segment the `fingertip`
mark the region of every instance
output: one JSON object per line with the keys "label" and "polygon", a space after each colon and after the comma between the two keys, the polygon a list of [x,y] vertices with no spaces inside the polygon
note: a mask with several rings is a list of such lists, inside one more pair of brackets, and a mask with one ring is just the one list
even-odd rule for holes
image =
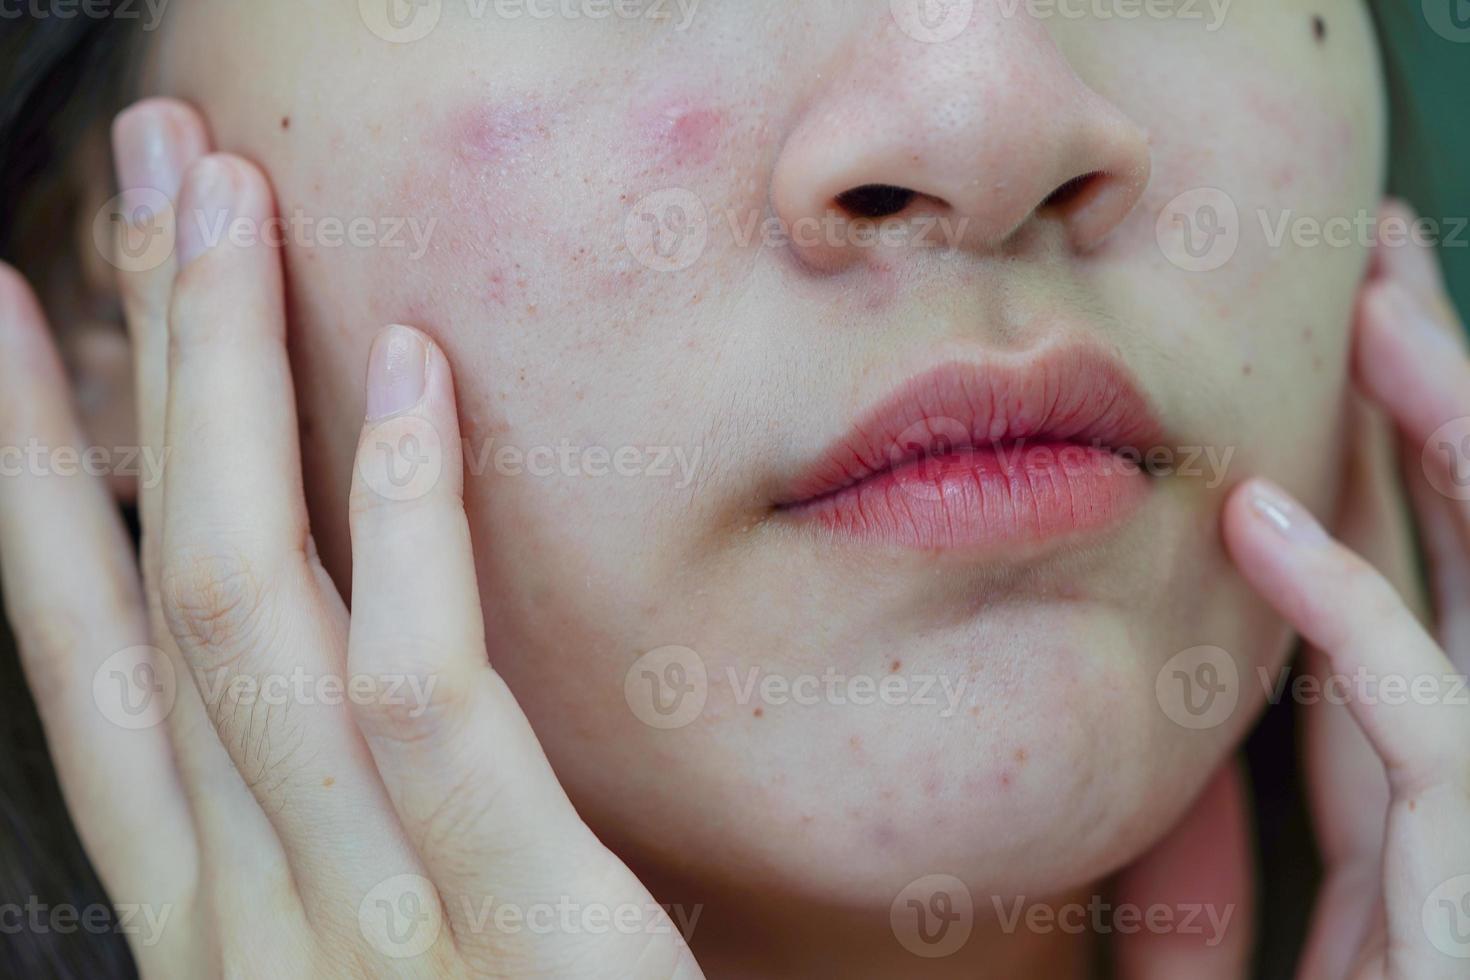
{"label": "fingertip", "polygon": [[185,170],[194,160],[208,152],[208,138],[203,119],[193,107],[179,100],[155,96],[135,103],[117,115],[112,124],[111,135],[119,189],[125,193],[142,189],[156,191],[171,199],[177,199]]}
{"label": "fingertip", "polygon": [[1365,392],[1385,409],[1413,439],[1421,441],[1451,418],[1470,415],[1470,366],[1463,341],[1440,324],[1411,289],[1398,281],[1386,280],[1368,285],[1362,295],[1354,349],[1354,374]]}
{"label": "fingertip", "polygon": [[0,346],[5,350],[4,362],[12,376],[28,377],[37,366],[49,368],[55,363],[55,353],[46,318],[39,300],[30,284],[20,272],[8,263],[0,262],[0,331],[4,331]]}
{"label": "fingertip", "polygon": [[367,360],[364,423],[358,446],[352,510],[356,514],[376,510],[379,504],[399,504],[446,493],[457,498],[463,492],[462,462],[457,413],[449,364],[440,346],[422,329],[403,324],[392,324],[382,328],[374,338]]}
{"label": "fingertip", "polygon": [[1424,218],[1407,202],[1398,198],[1387,198],[1380,207],[1376,239],[1374,245],[1374,261],[1379,277],[1403,281],[1428,294],[1443,290],[1443,276],[1437,253],[1438,223]]}
{"label": "fingertip", "polygon": [[427,390],[433,342],[419,330],[403,324],[391,324],[381,329],[375,337],[370,351],[366,383],[366,418],[369,423],[378,422],[413,410],[419,406]]}
{"label": "fingertip", "polygon": [[33,292],[28,282],[20,272],[8,263],[0,261],[0,319],[7,327],[13,323],[20,323],[32,319],[39,308]]}
{"label": "fingertip", "polygon": [[1227,527],[1232,526],[1253,535],[1274,535],[1274,544],[1317,545],[1329,540],[1328,534],[1310,510],[1280,485],[1264,477],[1251,477],[1235,490],[1227,504]]}
{"label": "fingertip", "polygon": [[276,214],[270,182],[259,168],[244,158],[229,153],[211,153],[200,157],[189,165],[183,176],[177,207],[177,245],[180,276],[199,258],[223,245],[245,250],[260,246],[275,247],[283,244],[284,229],[272,227],[269,220]]}

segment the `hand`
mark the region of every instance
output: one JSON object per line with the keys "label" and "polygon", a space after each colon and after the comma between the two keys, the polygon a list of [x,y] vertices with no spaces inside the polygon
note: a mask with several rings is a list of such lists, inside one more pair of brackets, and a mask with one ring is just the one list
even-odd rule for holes
{"label": "hand", "polygon": [[[177,246],[159,266],[122,273],[120,285],[137,361],[141,445],[167,454],[162,485],[141,486],[141,570],[102,480],[43,466],[0,480],[0,563],[7,606],[70,810],[113,903],[139,903],[155,925],[130,937],[143,976],[701,976],[686,945],[631,872],[582,823],[562,791],[527,721],[489,662],[462,495],[463,476],[454,392],[446,356],[419,330],[391,327],[375,341],[351,504],[352,613],[317,559],[307,525],[288,357],[280,254],[268,244],[204,238],[222,212],[258,232],[276,212],[267,179],[241,158],[209,155],[204,123],[185,105],[155,99],[120,116],[114,131],[122,188],[152,187],[178,202]],[[37,303],[14,271],[0,267],[1,444],[81,448],[63,373]],[[394,435],[406,432],[436,446],[443,473],[404,494],[386,479]],[[110,693],[118,680],[145,710]]]}
{"label": "hand", "polygon": [[[1314,697],[1304,710],[1312,811],[1327,873],[1300,974],[1307,978],[1389,978],[1415,980],[1466,976],[1470,963],[1470,715],[1463,678],[1470,661],[1470,498],[1454,483],[1465,463],[1460,438],[1470,433],[1470,361],[1431,251],[1409,245],[1377,248],[1374,268],[1361,299],[1354,352],[1360,388],[1397,423],[1404,445],[1404,473],[1430,563],[1438,624],[1437,639],[1427,633],[1379,567],[1402,580],[1409,559],[1392,545],[1393,489],[1371,475],[1384,471],[1370,460],[1385,454],[1371,414],[1358,413],[1352,422],[1362,462],[1344,517],[1343,534],[1356,550],[1334,540],[1281,488],[1256,480],[1238,488],[1227,506],[1224,525],[1227,544],[1242,573],[1311,644],[1307,664],[1319,681],[1334,678],[1333,697]],[[1389,205],[1385,216],[1404,216],[1400,206]]]}

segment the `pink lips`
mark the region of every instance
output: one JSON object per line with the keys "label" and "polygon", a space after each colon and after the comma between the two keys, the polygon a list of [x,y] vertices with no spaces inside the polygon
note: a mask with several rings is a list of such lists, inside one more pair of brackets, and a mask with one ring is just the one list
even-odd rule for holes
{"label": "pink lips", "polygon": [[778,507],[795,520],[815,522],[836,536],[885,545],[932,550],[1024,544],[1100,530],[1123,521],[1147,496],[1150,478],[1137,463],[1140,454],[1157,444],[1159,424],[1123,367],[1088,347],[1051,350],[1019,361],[945,365],[914,378],[860,419],[857,425],[793,481]]}

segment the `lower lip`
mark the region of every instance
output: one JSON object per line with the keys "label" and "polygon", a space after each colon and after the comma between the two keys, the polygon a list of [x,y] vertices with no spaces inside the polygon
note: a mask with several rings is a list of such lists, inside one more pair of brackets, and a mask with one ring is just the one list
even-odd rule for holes
{"label": "lower lip", "polygon": [[903,464],[828,495],[787,509],[795,518],[816,522],[835,536],[881,545],[924,550],[972,549],[1058,540],[1100,531],[1118,524],[1139,507],[1148,493],[1149,479],[1138,464],[1105,449],[1071,443],[1040,442],[961,451]]}

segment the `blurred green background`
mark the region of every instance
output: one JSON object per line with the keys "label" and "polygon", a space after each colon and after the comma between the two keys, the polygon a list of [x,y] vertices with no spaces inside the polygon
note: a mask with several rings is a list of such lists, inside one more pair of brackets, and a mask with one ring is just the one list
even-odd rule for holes
{"label": "blurred green background", "polygon": [[1470,218],[1470,61],[1470,0],[1379,0],[1373,5],[1383,45],[1390,92],[1392,115],[1390,189],[1407,200],[1423,215],[1443,222],[1445,242],[1440,251],[1452,293],[1461,312],[1470,315],[1470,228],[1459,224]]}

